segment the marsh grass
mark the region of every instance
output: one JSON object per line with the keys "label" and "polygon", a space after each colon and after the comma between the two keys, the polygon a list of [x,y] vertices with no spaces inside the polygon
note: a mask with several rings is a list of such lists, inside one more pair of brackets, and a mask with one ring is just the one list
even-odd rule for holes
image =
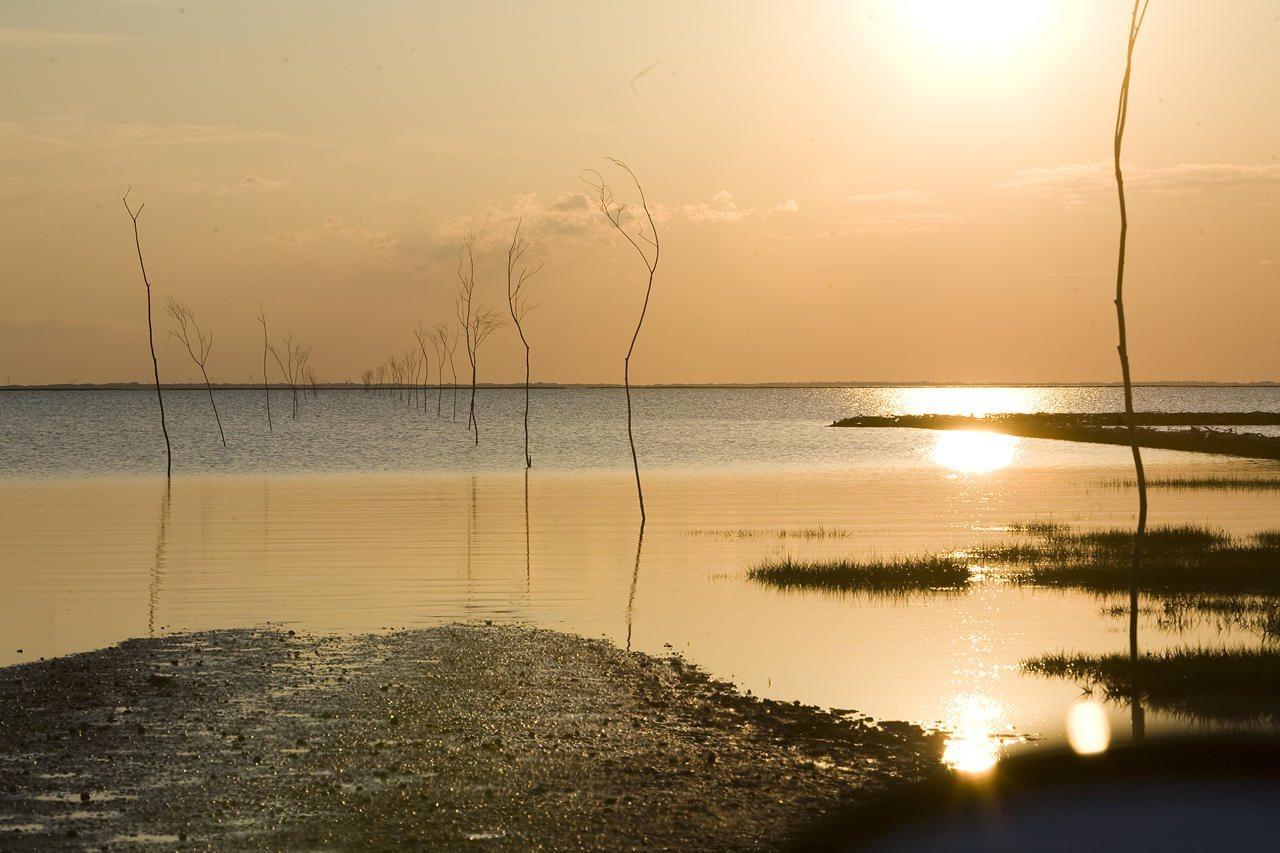
{"label": "marsh grass", "polygon": [[[1155,526],[1145,534],[1143,571],[1139,580],[1140,589],[1151,592],[1191,592],[1280,593],[1280,531],[1239,538],[1202,526]],[[1045,529],[1031,534],[1031,540],[979,547],[965,552],[971,560],[1009,568],[1008,577],[1013,582],[1049,586],[1082,588],[1103,593],[1128,589],[1133,531],[1119,529],[1078,532],[1060,528]]]}
{"label": "marsh grass", "polygon": [[[1133,531],[1121,529],[1080,531],[1050,522],[1015,524],[1009,529],[1025,538],[943,554],[864,560],[845,558],[803,560],[789,556],[772,559],[752,568],[747,575],[753,580],[780,587],[853,591],[889,589],[908,591],[964,588],[976,574],[1016,584],[1082,589],[1098,593],[1115,593],[1129,590]],[[1248,537],[1234,537],[1206,526],[1155,526],[1145,533],[1143,570],[1139,579],[1140,589],[1170,597],[1215,594],[1280,596],[1280,531],[1268,531]],[[1219,603],[1216,610],[1226,613],[1231,606]]]}
{"label": "marsh grass", "polygon": [[733,529],[704,529],[698,528],[687,531],[687,535],[693,536],[729,539],[742,539],[765,538],[818,540],[825,539],[846,539],[855,537],[853,532],[834,528],[828,528],[821,526],[806,528],[758,529],[747,528]]}
{"label": "marsh grass", "polygon": [[970,582],[971,574],[968,559],[951,555],[928,555],[880,561],[828,560],[803,560],[788,555],[767,560],[749,569],[748,578],[780,588],[813,588],[841,592],[891,592],[955,590],[964,588]]}
{"label": "marsh grass", "polygon": [[1068,525],[1052,522],[1032,522],[1015,523],[1008,526],[1009,532],[1028,535],[1041,536],[1054,536],[1069,533],[1072,528]]}
{"label": "marsh grass", "polygon": [[[1227,476],[1223,477],[1161,478],[1147,479],[1148,488],[1192,490],[1215,490],[1248,491],[1280,490],[1280,477],[1254,477]],[[1136,487],[1136,481],[1128,478],[1112,478],[1098,483],[1105,488],[1126,489]]]}
{"label": "marsh grass", "polygon": [[[1153,708],[1195,718],[1222,721],[1280,721],[1280,649],[1264,647],[1259,649],[1233,648],[1221,649],[1187,648],[1144,654],[1139,659],[1141,699]],[[1108,698],[1120,702],[1128,702],[1131,694],[1131,661],[1128,654],[1092,655],[1071,655],[1059,653],[1022,661],[1023,671],[1047,677],[1069,679],[1090,688],[1100,688]]]}
{"label": "marsh grass", "polygon": [[[1178,594],[1160,598],[1157,602],[1141,607],[1140,614],[1152,620],[1161,631],[1180,633],[1207,626],[1220,632],[1241,629],[1259,635],[1268,641],[1280,637],[1280,601],[1263,596],[1217,595],[1205,594]],[[1099,614],[1113,618],[1123,618],[1129,615],[1128,605],[1115,603],[1102,607]]]}

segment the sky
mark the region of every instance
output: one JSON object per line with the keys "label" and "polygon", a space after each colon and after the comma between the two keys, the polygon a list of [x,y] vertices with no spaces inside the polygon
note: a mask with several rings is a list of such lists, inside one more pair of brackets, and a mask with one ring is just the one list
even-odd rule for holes
{"label": "sky", "polygon": [[[1130,6],[1125,2],[971,0],[586,3],[270,0],[5,0],[0,19],[0,383],[144,381],[150,378],[144,291],[122,195],[130,186],[154,292],[161,379],[184,382],[199,375],[180,345],[167,338],[166,298],[180,299],[215,336],[208,367],[214,382],[261,380],[261,302],[273,341],[287,334],[311,346],[317,379],[340,382],[414,347],[413,326],[453,320],[459,243],[475,233],[478,301],[506,310],[505,249],[521,219],[535,266],[527,328],[535,382],[617,382],[645,292],[646,268],[587,197],[583,169],[600,169],[631,216],[637,192],[606,155],[632,166],[653,208],[662,249],[650,306],[632,363],[632,382],[904,381],[977,382],[1118,381],[1113,300],[1118,215],[1109,162]],[[1135,380],[1280,381],[1280,2],[1153,0],[1137,47],[1124,152],[1131,223],[1126,303]],[[482,346],[480,381],[519,380],[524,354],[510,324]]]}

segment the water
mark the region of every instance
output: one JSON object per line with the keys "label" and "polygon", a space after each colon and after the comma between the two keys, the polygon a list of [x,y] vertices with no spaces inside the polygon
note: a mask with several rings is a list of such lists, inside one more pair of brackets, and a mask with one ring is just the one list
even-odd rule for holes
{"label": "water", "polygon": [[[634,396],[649,519],[641,543],[620,389],[535,390],[532,421],[534,470],[522,471],[521,391],[483,390],[477,401],[481,446],[465,430],[465,392],[454,423],[447,390],[440,419],[431,393],[426,410],[362,392],[323,392],[291,418],[286,393],[273,393],[274,432],[267,433],[261,392],[220,392],[218,398],[230,447],[222,450],[202,392],[168,392],[176,476],[167,490],[153,394],[144,391],[0,393],[0,664],[74,652],[161,632],[279,623],[316,631],[359,632],[473,619],[529,623],[595,636],[655,654],[674,650],[754,693],[948,727],[957,751],[993,749],[1027,736],[1058,743],[1078,687],[1020,674],[1018,661],[1050,651],[1113,652],[1127,649],[1126,620],[1102,612],[1114,599],[1063,591],[976,584],[964,593],[895,599],[778,592],[747,580],[746,568],[769,555],[864,556],[948,549],[1006,538],[1009,523],[1044,518],[1084,526],[1133,525],[1136,500],[1131,491],[1104,485],[1131,472],[1127,448],[927,431],[830,429],[831,420],[853,414],[1111,410],[1121,402],[1115,388],[895,388],[887,389],[640,389]],[[1152,523],[1198,522],[1245,533],[1276,526],[1275,492],[1157,491],[1152,498]],[[1165,410],[1280,411],[1278,388],[1142,388],[1139,407]],[[1152,476],[1280,475],[1276,464],[1147,450]],[[1142,625],[1144,649],[1259,642],[1243,629],[1201,622],[1175,630],[1147,616]],[[1189,722],[1150,714],[1151,729],[1187,727]],[[1107,706],[1112,726],[1123,728],[1125,710]]]}
{"label": "water", "polygon": [[[926,388],[758,389],[638,389],[634,391],[637,446],[643,468],[752,470],[788,466],[806,469],[911,467],[923,439],[900,431],[828,430],[830,422],[845,416],[933,413],[982,414],[1023,411],[1115,411],[1123,407],[1119,388]],[[220,391],[216,396],[230,447],[223,451],[204,390],[170,391],[165,394],[177,473],[294,473],[511,470],[521,468],[523,390],[480,390],[476,403],[483,444],[476,449],[465,430],[468,390],[458,391],[457,423],[452,420],[452,392],[442,392],[443,418],[436,418],[436,392],[428,392],[425,411],[358,391],[321,392],[319,401],[303,403],[298,419],[291,418],[289,392],[272,391],[275,431],[267,432],[262,391]],[[165,464],[154,391],[0,392],[0,471],[10,477],[70,477],[156,473]],[[533,389],[531,421],[536,467],[546,470],[616,470],[630,467],[622,389]],[[1280,411],[1280,387],[1141,387],[1136,393],[1138,408],[1154,410]],[[1058,443],[1052,452],[1039,451],[1038,462],[1069,464],[1114,459],[1116,452]]]}

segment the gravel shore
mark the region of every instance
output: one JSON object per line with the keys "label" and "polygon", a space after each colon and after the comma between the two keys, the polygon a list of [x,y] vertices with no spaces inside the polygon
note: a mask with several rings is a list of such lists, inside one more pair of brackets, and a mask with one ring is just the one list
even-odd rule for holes
{"label": "gravel shore", "polygon": [[865,800],[892,785],[938,772],[941,738],[904,723],[879,723],[804,706],[754,699],[674,658],[627,653],[603,641],[523,627],[451,626],[362,637],[310,636],[275,630],[230,630],[129,641],[114,648],[0,669],[0,849],[144,849],[419,848],[471,850],[774,849],[834,808]]}

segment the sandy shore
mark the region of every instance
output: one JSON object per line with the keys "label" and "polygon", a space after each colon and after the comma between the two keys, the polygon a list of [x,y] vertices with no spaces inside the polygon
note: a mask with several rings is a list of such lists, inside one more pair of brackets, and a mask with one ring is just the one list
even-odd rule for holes
{"label": "sandy shore", "polygon": [[777,847],[819,815],[937,770],[940,741],[907,724],[881,723],[747,697],[678,660],[624,652],[602,641],[533,629],[456,626],[357,638],[316,637],[276,631],[224,631],[129,641],[118,647],[0,670],[0,849],[176,847],[185,849],[423,847],[434,849],[752,849]]}

